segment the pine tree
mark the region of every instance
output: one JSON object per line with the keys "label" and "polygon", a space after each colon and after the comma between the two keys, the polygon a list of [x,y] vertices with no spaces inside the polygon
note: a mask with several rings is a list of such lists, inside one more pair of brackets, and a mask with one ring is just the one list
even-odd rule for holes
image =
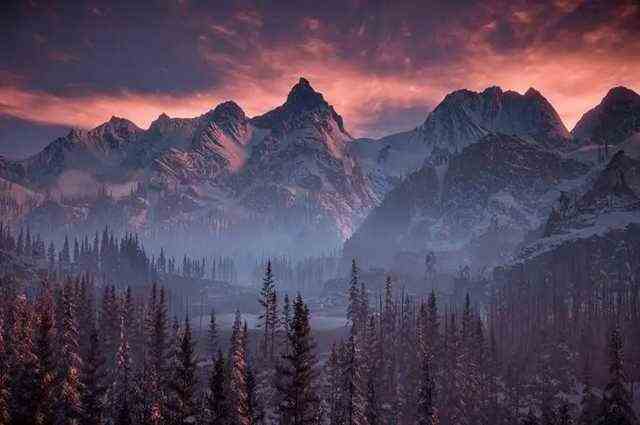
{"label": "pine tree", "polygon": [[55,253],[55,248],[53,242],[50,242],[47,253],[48,263],[48,268],[50,272],[54,272],[56,263],[55,257],[56,251]]}
{"label": "pine tree", "polygon": [[117,299],[115,287],[110,285],[105,285],[102,300],[101,312],[99,320],[99,334],[102,340],[101,345],[104,351],[106,371],[107,371],[107,386],[112,387],[117,375],[117,355],[120,343],[121,332],[120,328],[121,326],[120,307]]}
{"label": "pine tree", "polygon": [[241,327],[241,316],[239,311],[237,311],[232,330],[230,353],[230,397],[232,409],[231,412],[231,425],[251,425],[251,417],[249,412],[248,399],[248,392],[246,379],[247,373],[246,368],[247,368],[245,348],[245,344]]}
{"label": "pine tree", "polygon": [[581,412],[578,421],[579,425],[594,425],[598,413],[597,409],[598,407],[597,396],[594,394],[592,384],[590,360],[589,361],[588,355],[584,362],[583,379],[583,387],[581,403]]}
{"label": "pine tree", "polygon": [[366,365],[365,369],[366,375],[366,416],[368,425],[380,425],[382,422],[380,407],[380,390],[381,386],[380,371],[383,365],[382,356],[380,334],[378,329],[376,317],[372,315],[368,322],[365,344]]}
{"label": "pine tree", "polygon": [[248,362],[247,367],[247,374],[246,378],[247,384],[247,399],[248,411],[252,424],[261,424],[264,418],[264,411],[258,392],[258,387],[256,377],[254,373],[252,365]]}
{"label": "pine tree", "polygon": [[311,331],[309,323],[309,309],[303,302],[302,297],[298,294],[293,305],[294,312],[289,337],[290,352],[283,356],[284,364],[282,373],[288,378],[285,385],[279,386],[278,390],[281,394],[281,403],[278,407],[280,414],[280,424],[285,425],[306,425],[315,424],[317,420],[318,405],[319,401],[315,393],[314,386],[316,360],[313,353],[314,345],[311,335]]}
{"label": "pine tree", "polygon": [[626,380],[623,365],[623,361],[622,340],[619,328],[616,325],[611,332],[609,340],[609,381],[604,390],[601,411],[596,423],[602,425],[636,425],[638,421],[632,406],[630,394],[626,386]]}
{"label": "pine tree", "polygon": [[145,395],[145,411],[144,415],[149,423],[160,423],[165,417],[165,406],[167,399],[167,383],[169,351],[167,310],[164,287],[160,287],[159,297],[156,296],[157,287],[154,283],[149,303],[148,344],[146,360],[146,369],[144,381]]}
{"label": "pine tree", "polygon": [[396,416],[398,412],[395,408],[398,400],[397,387],[397,370],[396,345],[396,305],[393,294],[393,287],[391,277],[387,276],[384,289],[384,301],[381,322],[381,337],[382,343],[381,347],[382,369],[382,378],[383,382],[382,387],[381,401],[383,418],[383,423],[393,423],[397,422]]}
{"label": "pine tree", "polygon": [[422,354],[420,369],[419,388],[418,388],[416,424],[419,425],[435,425],[437,422],[437,417],[435,409],[435,390],[431,368],[431,362],[429,353]]}
{"label": "pine tree", "polygon": [[367,425],[366,407],[367,391],[366,383],[363,374],[362,362],[364,361],[364,354],[361,347],[356,339],[356,335],[352,333],[346,343],[341,367],[344,380],[342,387],[343,393],[344,413],[346,425]]}
{"label": "pine tree", "polygon": [[82,389],[81,394],[81,398],[83,409],[83,413],[80,421],[80,425],[100,425],[104,423],[104,397],[106,393],[105,380],[105,362],[100,343],[101,341],[98,334],[98,330],[94,324],[89,337],[88,349],[84,358],[81,376]]}
{"label": "pine tree", "polygon": [[362,324],[360,320],[361,318],[361,308],[362,304],[360,298],[359,272],[356,261],[355,259],[352,259],[351,272],[348,291],[348,298],[347,317],[356,333]]}
{"label": "pine tree", "polygon": [[67,274],[70,270],[70,266],[71,262],[70,251],[69,241],[67,236],[65,236],[63,247],[59,254],[59,263],[61,270],[61,274]]}
{"label": "pine tree", "polygon": [[184,327],[181,332],[178,339],[177,357],[174,371],[170,386],[174,396],[173,399],[171,416],[176,424],[182,424],[195,419],[195,393],[197,382],[196,372],[197,364],[192,337],[190,322],[187,315],[184,323]]}
{"label": "pine tree", "polygon": [[9,392],[8,368],[7,359],[7,350],[4,337],[4,317],[3,315],[4,311],[0,310],[0,425],[10,425],[9,401],[10,397]]}
{"label": "pine tree", "polygon": [[56,408],[56,418],[55,423],[59,425],[75,424],[79,421],[82,412],[81,395],[80,370],[82,366],[82,360],[79,353],[79,336],[74,293],[71,281],[67,280],[62,292],[63,314],[60,319],[62,323],[62,333],[59,338],[61,343],[59,377],[60,386]]}
{"label": "pine tree", "polygon": [[322,392],[323,396],[323,412],[328,425],[341,425],[343,421],[341,399],[342,371],[340,366],[337,347],[334,343],[331,348],[330,353],[324,368]]}
{"label": "pine tree", "polygon": [[12,425],[31,425],[37,422],[36,416],[39,402],[36,389],[38,388],[37,357],[34,352],[34,316],[25,294],[16,295],[10,300],[11,310],[8,315],[7,327],[8,331],[5,343],[7,350],[7,369],[12,372],[8,374],[9,388],[9,414]]}
{"label": "pine tree", "polygon": [[259,326],[262,328],[263,332],[261,347],[263,352],[262,357],[268,362],[272,361],[274,352],[273,347],[275,342],[272,340],[273,332],[272,327],[275,326],[276,318],[272,316],[275,312],[272,303],[274,302],[275,286],[274,277],[273,277],[271,260],[268,260],[266,267],[260,294],[259,302],[263,310],[259,318],[260,322]]}
{"label": "pine tree", "polygon": [[38,392],[37,397],[39,401],[36,416],[37,423],[42,425],[52,423],[54,417],[56,372],[55,361],[55,353],[54,314],[53,299],[51,291],[49,287],[45,286],[38,298],[37,305],[37,309],[38,313],[37,318],[34,349],[37,359]]}
{"label": "pine tree", "polygon": [[209,380],[208,393],[206,399],[206,414],[203,422],[208,425],[227,425],[231,424],[231,416],[229,400],[227,396],[229,392],[228,372],[226,366],[226,362],[223,353],[219,350],[213,367],[210,373]]}
{"label": "pine tree", "polygon": [[133,422],[131,401],[132,365],[128,333],[127,328],[126,330],[124,317],[121,316],[120,321],[119,342],[116,357],[116,379],[113,387],[112,408],[112,414],[115,421],[115,425],[132,425]]}
{"label": "pine tree", "polygon": [[208,347],[210,356],[214,364],[216,361],[216,355],[218,351],[218,338],[219,338],[215,312],[212,308],[210,315],[210,320],[208,332]]}

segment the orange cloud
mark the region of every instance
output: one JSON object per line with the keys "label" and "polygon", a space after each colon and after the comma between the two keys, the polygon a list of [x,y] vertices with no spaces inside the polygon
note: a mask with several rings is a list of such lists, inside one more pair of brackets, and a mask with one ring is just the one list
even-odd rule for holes
{"label": "orange cloud", "polygon": [[[296,44],[263,44],[255,33],[244,33],[236,27],[212,25],[210,29],[215,42],[203,35],[197,48],[204,61],[220,75],[223,84],[198,92],[178,95],[123,92],[70,98],[24,89],[19,80],[8,80],[10,85],[0,88],[0,111],[28,120],[92,128],[114,115],[126,117],[145,128],[162,112],[179,117],[192,117],[203,113],[225,100],[233,99],[251,116],[263,113],[282,103],[291,87],[301,75],[308,78],[345,119],[346,126],[354,136],[382,136],[371,131],[383,117],[387,123],[389,109],[401,114],[403,109],[434,107],[448,92],[462,88],[481,90],[492,85],[523,92],[534,86],[554,105],[567,126],[571,128],[585,111],[596,105],[612,86],[623,85],[635,90],[640,89],[640,61],[629,58],[630,54],[614,49],[620,41],[620,35],[612,25],[604,25],[582,34],[582,41],[587,46],[577,50],[561,49],[553,43],[534,40],[523,49],[501,52],[488,42],[488,37],[498,27],[494,20],[481,25],[479,31],[452,30],[446,34],[433,34],[434,39],[441,48],[462,43],[470,46],[465,55],[445,64],[431,63],[422,64],[398,39],[386,38],[370,51],[376,64],[393,65],[391,71],[380,71],[366,62],[369,54],[365,48],[357,58],[345,55],[340,44],[315,30]],[[240,12],[234,19],[254,29],[263,25],[260,15],[253,12]],[[513,18],[524,24],[536,25],[535,12],[514,11]],[[242,54],[228,53],[221,49],[217,40],[222,40],[233,46],[243,46]],[[573,1],[557,0],[558,7],[569,10],[575,6]],[[402,32],[402,39],[415,37],[409,33]],[[403,130],[403,128],[388,128],[387,132]],[[310,17],[302,23],[310,27]]]}

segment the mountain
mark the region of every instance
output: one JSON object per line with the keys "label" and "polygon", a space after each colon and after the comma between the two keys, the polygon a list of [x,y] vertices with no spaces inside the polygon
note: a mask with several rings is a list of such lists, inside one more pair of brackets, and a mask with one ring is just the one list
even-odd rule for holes
{"label": "mountain", "polygon": [[26,214],[25,222],[39,229],[46,228],[48,220],[58,228],[73,224],[89,230],[105,222],[115,227],[157,235],[160,228],[163,235],[187,228],[206,244],[208,233],[213,232],[220,238],[231,238],[235,241],[260,239],[265,246],[272,246],[276,238],[281,245],[292,246],[310,238],[322,241],[320,249],[335,248],[350,235],[377,199],[348,146],[352,141],[341,117],[305,79],[301,79],[290,91],[284,104],[259,117],[249,118],[238,105],[231,101],[223,103],[201,116],[193,118],[172,118],[163,113],[144,131],[125,119],[114,117],[105,124],[88,131],[74,129],[66,136],[55,140],[41,152],[23,161],[0,160],[0,175],[47,194],[40,206]]}
{"label": "mountain", "polygon": [[251,119],[252,124],[259,128],[269,130],[269,134],[252,147],[252,153],[245,169],[239,176],[243,189],[243,203],[254,208],[291,211],[298,210],[314,227],[318,225],[333,227],[332,233],[338,232],[341,238],[348,237],[365,214],[375,203],[375,196],[361,172],[358,162],[347,147],[353,139],[344,128],[343,120],[318,92],[313,89],[307,80],[302,78],[292,89],[283,105],[261,116]]}
{"label": "mountain", "polygon": [[640,222],[640,159],[634,158],[623,151],[618,151],[602,171],[596,176],[588,189],[583,193],[563,194],[557,207],[553,209],[545,227],[544,237],[568,235],[574,233],[584,233],[588,231],[596,231],[599,226],[604,226],[618,222],[624,223],[628,220]]}
{"label": "mountain", "polygon": [[640,246],[640,160],[629,155],[623,151],[618,151],[605,166],[593,171],[583,187],[562,194],[554,206],[539,237],[525,244],[518,251],[512,260],[494,271],[495,281],[500,282],[526,281],[533,285],[543,285],[549,282],[566,281],[572,285],[580,283],[590,286],[595,284],[626,285]]}
{"label": "mountain", "polygon": [[531,88],[523,95],[513,91],[504,91],[499,87],[490,87],[479,93],[467,90],[459,90],[447,95],[429,116],[423,125],[418,129],[424,142],[436,151],[453,153],[459,151],[488,133],[495,132],[532,140],[547,148],[560,148],[567,144],[570,139],[570,135],[553,106],[536,90]]}
{"label": "mountain", "polygon": [[640,133],[640,95],[625,87],[616,87],[611,89],[598,105],[584,114],[572,131],[572,136],[582,144],[601,144],[605,142],[610,145],[619,145],[635,134]]}
{"label": "mountain", "polygon": [[515,136],[535,142],[543,147],[551,149],[564,149],[569,147],[571,136],[553,107],[539,92],[531,87],[524,95],[511,91],[504,91],[499,87],[490,87],[481,92],[462,90],[452,92],[429,114],[425,122],[415,130],[374,141],[361,141],[353,148],[365,166],[365,173],[383,189],[393,187],[393,181],[418,169],[426,158],[436,157],[442,160],[472,144],[491,133],[498,133]]}
{"label": "mountain", "polygon": [[72,129],[67,136],[57,139],[36,155],[18,162],[25,170],[25,181],[40,186],[48,186],[64,172],[70,169],[88,171],[98,176],[104,175],[108,177],[114,175],[120,175],[123,171],[121,166],[133,144],[137,142],[143,131],[128,120],[116,117],[112,117],[109,121],[91,130]]}
{"label": "mountain", "polygon": [[452,154],[448,160],[430,158],[423,167],[389,192],[382,203],[372,211],[359,229],[344,245],[345,256],[356,256],[374,264],[391,264],[395,256],[406,250],[424,256],[430,251],[435,251],[447,268],[466,263],[481,266],[497,263],[522,241],[527,231],[537,228],[543,223],[562,188],[576,184],[588,171],[588,166],[576,161],[565,159],[558,153],[544,149],[539,144],[514,136],[491,133],[484,136],[476,143],[467,145],[458,153]]}

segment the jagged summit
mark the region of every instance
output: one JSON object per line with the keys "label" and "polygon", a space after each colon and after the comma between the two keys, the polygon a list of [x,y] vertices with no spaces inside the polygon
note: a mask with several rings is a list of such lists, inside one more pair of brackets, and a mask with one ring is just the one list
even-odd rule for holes
{"label": "jagged summit", "polygon": [[108,121],[100,125],[89,131],[89,134],[94,135],[104,134],[108,133],[122,137],[126,137],[142,131],[135,123],[127,119],[115,116],[112,116]]}
{"label": "jagged summit", "polygon": [[285,105],[295,108],[310,109],[320,106],[328,105],[321,93],[315,91],[307,79],[301,77],[298,83],[294,86],[293,86],[288,95]]}
{"label": "jagged summit", "polygon": [[500,87],[492,86],[479,93],[465,89],[455,91],[447,95],[444,99],[429,115],[420,130],[419,136],[432,150],[440,152],[459,152],[466,146],[475,142],[488,133],[500,133],[522,137],[536,142],[545,147],[552,148],[564,147],[571,136],[553,107],[536,89],[531,88],[523,95],[513,91],[504,91]]}
{"label": "jagged summit", "polygon": [[241,118],[245,118],[245,113],[239,105],[233,101],[230,100],[225,102],[221,103],[214,108],[212,112],[214,117],[221,116],[232,116]]}
{"label": "jagged summit", "polygon": [[525,92],[524,96],[529,97],[543,97],[541,93],[536,89],[532,87],[531,87]]}
{"label": "jagged summit", "polygon": [[619,86],[611,89],[597,106],[585,113],[572,130],[572,134],[577,141],[583,144],[601,144],[605,143],[615,145],[621,144],[640,131],[640,95],[625,87]]}
{"label": "jagged summit", "polygon": [[324,98],[322,94],[314,90],[308,80],[304,78],[300,78],[297,84],[292,87],[284,104],[260,116],[253,118],[252,121],[257,127],[268,128],[278,132],[287,131],[293,128],[303,127],[312,123],[316,125],[325,126],[332,120],[336,123],[340,131],[350,138],[352,137],[345,130],[342,117],[336,113],[334,109]]}

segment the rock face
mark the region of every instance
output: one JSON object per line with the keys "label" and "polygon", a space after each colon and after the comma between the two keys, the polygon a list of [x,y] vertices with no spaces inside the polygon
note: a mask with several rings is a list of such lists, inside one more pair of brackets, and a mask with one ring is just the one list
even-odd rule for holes
{"label": "rock face", "polygon": [[46,226],[48,214],[57,225],[82,224],[89,228],[106,217],[110,225],[154,233],[160,228],[196,226],[203,237],[209,231],[233,231],[233,238],[262,238],[265,244],[277,241],[294,245],[310,238],[321,241],[319,249],[336,248],[348,237],[376,201],[375,195],[347,146],[352,141],[340,116],[304,78],[299,80],[283,105],[261,116],[250,119],[235,102],[226,102],[194,119],[171,118],[163,114],[144,131],[129,121],[116,117],[91,131],[73,130],[65,137],[56,140],[37,155],[20,162],[0,161],[0,173],[51,195],[26,218],[32,224]]}
{"label": "rock face", "polygon": [[618,151],[602,171],[597,174],[584,193],[564,193],[551,213],[545,227],[544,238],[559,239],[565,237],[576,237],[605,230],[611,226],[623,226],[630,222],[640,222],[640,160],[630,157],[623,151]]}
{"label": "rock face", "polygon": [[571,136],[553,107],[539,92],[531,88],[523,95],[513,91],[504,91],[498,87],[491,87],[479,93],[468,90],[459,90],[448,94],[440,104],[429,114],[425,122],[414,131],[391,136],[375,141],[363,140],[354,146],[355,151],[363,163],[366,172],[382,191],[392,187],[399,177],[403,177],[418,169],[427,157],[442,161],[491,133],[498,133],[516,136],[523,139],[536,142],[543,147],[551,149],[569,149]]}
{"label": "rock face", "polygon": [[[342,119],[318,92],[314,91],[306,79],[300,79],[299,83],[293,87],[285,103],[272,111],[251,120],[252,124],[270,132],[252,147],[252,154],[245,168],[239,177],[240,185],[244,188],[242,202],[246,205],[276,212],[285,210],[292,211],[299,210],[302,217],[314,226],[320,225],[326,229],[326,225],[333,226],[342,239],[348,237],[365,214],[375,204],[375,196],[361,172],[359,165],[347,147],[352,139],[345,129]],[[265,205],[262,201],[269,192],[273,192],[272,203]]]}
{"label": "rock face", "polygon": [[511,262],[494,270],[494,277],[497,283],[528,282],[535,285],[543,285],[549,282],[564,282],[568,287],[585,286],[607,282],[611,285],[626,285],[631,265],[635,264],[640,245],[640,162],[620,150],[605,167],[594,173],[583,189],[563,194],[550,214],[541,237],[525,245]]}
{"label": "rock face", "polygon": [[599,105],[584,114],[571,133],[581,144],[602,144],[617,145],[624,142],[634,135],[640,132],[640,95],[631,90],[624,87],[615,87],[608,92]]}
{"label": "rock face", "polygon": [[569,142],[570,135],[553,106],[535,89],[531,88],[523,95],[513,91],[504,91],[498,87],[490,87],[480,93],[467,90],[460,90],[447,95],[419,129],[422,138],[426,144],[432,146],[435,151],[458,152],[470,144],[474,143],[486,134],[493,132],[517,136],[521,138],[534,141],[548,148],[561,148]]}
{"label": "rock face", "polygon": [[373,210],[359,229],[345,244],[345,254],[385,264],[403,249],[423,254],[433,250],[443,258],[443,253],[456,253],[455,263],[493,264],[524,239],[524,233],[543,224],[553,202],[560,193],[557,189],[586,174],[589,168],[579,162],[565,159],[557,153],[542,148],[536,143],[516,137],[499,134],[488,134],[475,143],[467,146],[448,160],[428,160],[426,164],[389,193],[380,206]]}

